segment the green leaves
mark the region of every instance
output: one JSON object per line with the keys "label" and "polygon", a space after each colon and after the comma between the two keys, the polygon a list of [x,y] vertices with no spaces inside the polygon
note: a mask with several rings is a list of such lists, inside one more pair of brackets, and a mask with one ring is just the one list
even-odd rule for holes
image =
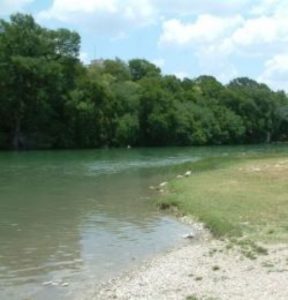
{"label": "green leaves", "polygon": [[121,146],[148,146],[226,144],[257,143],[284,140],[288,139],[288,100],[285,92],[274,92],[267,86],[248,78],[236,78],[226,86],[211,76],[201,76],[195,79],[187,79],[181,80],[172,75],[162,75],[159,68],[145,59],[133,59],[128,62],[118,59],[97,59],[87,66],[82,65],[79,60],[80,38],[79,34],[65,29],[51,30],[38,25],[31,15],[16,14],[10,17],[10,21],[0,20],[0,148],[13,148],[17,149],[36,148],[79,148]]}
{"label": "green leaves", "polygon": [[133,59],[129,61],[129,67],[132,78],[132,80],[137,81],[142,79],[146,77],[160,77],[161,73],[161,70],[153,64],[143,59]]}
{"label": "green leaves", "polygon": [[[6,137],[7,143],[6,147],[25,148],[61,146],[62,142],[58,139],[59,129],[55,129],[54,124],[58,123],[60,119],[65,122],[66,117],[63,110],[65,98],[75,81],[77,60],[80,44],[80,36],[65,29],[54,31],[43,28],[35,22],[32,16],[28,15],[17,14],[10,17],[10,22],[2,20],[0,24],[1,29],[0,36],[0,80],[1,84],[0,107],[0,116],[5,119],[0,129]],[[60,129],[66,131],[65,126]]]}

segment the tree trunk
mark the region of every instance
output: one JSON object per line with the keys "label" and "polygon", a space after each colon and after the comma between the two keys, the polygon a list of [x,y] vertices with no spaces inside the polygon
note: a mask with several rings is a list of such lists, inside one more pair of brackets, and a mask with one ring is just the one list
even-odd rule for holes
{"label": "tree trunk", "polygon": [[15,123],[15,127],[13,139],[13,149],[15,150],[19,150],[23,148],[24,146],[23,140],[23,136],[21,132],[21,123],[20,118],[17,118]]}

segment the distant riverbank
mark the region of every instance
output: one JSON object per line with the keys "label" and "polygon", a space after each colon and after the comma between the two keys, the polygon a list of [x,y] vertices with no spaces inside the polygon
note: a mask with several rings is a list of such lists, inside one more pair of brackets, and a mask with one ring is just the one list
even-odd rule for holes
{"label": "distant riverbank", "polygon": [[245,155],[225,160],[210,161],[210,167],[205,168],[205,163],[193,164],[190,177],[179,177],[167,183],[161,194],[159,202],[160,206],[173,209],[177,208],[179,214],[191,215],[197,220],[202,221],[212,234],[210,238],[206,233],[200,239],[182,248],[156,258],[138,270],[127,275],[114,280],[105,285],[91,298],[100,299],[238,299],[288,299],[288,263],[287,259],[288,255],[288,205],[287,194],[288,156],[273,155],[249,156]]}

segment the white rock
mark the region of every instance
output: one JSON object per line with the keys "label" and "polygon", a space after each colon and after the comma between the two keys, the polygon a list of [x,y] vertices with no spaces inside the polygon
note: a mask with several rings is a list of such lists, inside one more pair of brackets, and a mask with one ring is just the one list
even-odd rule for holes
{"label": "white rock", "polygon": [[68,287],[69,285],[69,283],[68,282],[64,282],[60,285],[63,287]]}
{"label": "white rock", "polygon": [[195,234],[192,232],[189,233],[184,235],[183,234],[183,238],[187,239],[191,239],[195,238]]}
{"label": "white rock", "polygon": [[177,175],[176,179],[177,178],[178,179],[182,179],[183,177],[183,175]]}
{"label": "white rock", "polygon": [[159,184],[159,187],[162,188],[166,186],[167,186],[168,182],[163,182]]}
{"label": "white rock", "polygon": [[59,282],[52,282],[51,285],[54,286],[58,286],[59,284]]}

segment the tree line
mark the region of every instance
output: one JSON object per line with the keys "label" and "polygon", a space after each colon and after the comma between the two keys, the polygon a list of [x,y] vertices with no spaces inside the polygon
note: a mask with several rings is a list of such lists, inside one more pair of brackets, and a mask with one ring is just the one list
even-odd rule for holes
{"label": "tree line", "polygon": [[32,16],[23,14],[16,14],[11,16],[9,21],[0,20],[0,149],[52,149],[139,146],[173,146],[239,144],[285,141],[288,137],[288,96],[282,91],[274,91],[266,85],[247,78],[236,78],[225,86],[211,76],[201,76],[195,79],[186,78],[181,80],[172,75],[163,75],[158,67],[145,59],[133,59],[127,62],[120,59],[93,60],[89,65],[85,65],[79,60],[80,38],[78,33],[64,29],[53,30],[45,28],[36,23]]}

